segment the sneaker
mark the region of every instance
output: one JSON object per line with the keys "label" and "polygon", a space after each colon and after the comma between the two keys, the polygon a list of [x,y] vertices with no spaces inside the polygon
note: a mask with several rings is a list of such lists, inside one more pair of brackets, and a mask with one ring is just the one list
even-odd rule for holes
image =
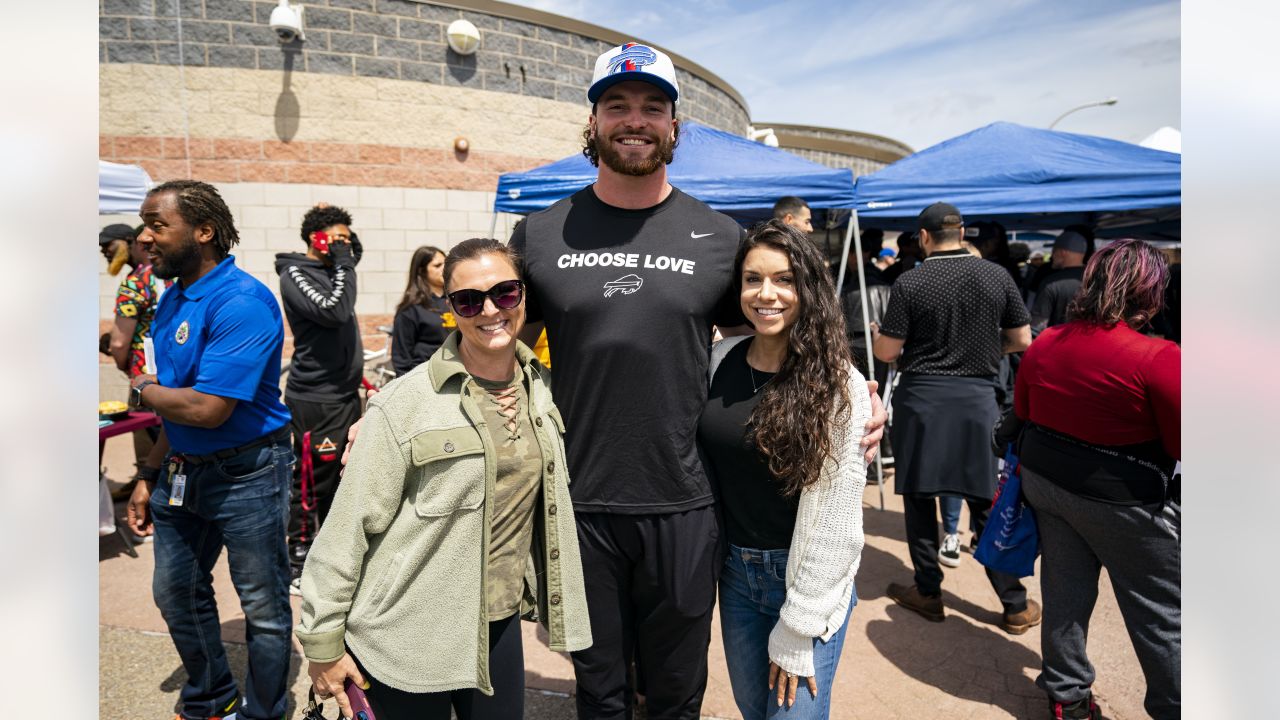
{"label": "sneaker", "polygon": [[1027,606],[1023,611],[1015,613],[1003,613],[1001,627],[1008,633],[1014,635],[1024,634],[1032,627],[1040,624],[1042,620],[1042,613],[1041,606],[1033,599],[1027,598]]}
{"label": "sneaker", "polygon": [[887,595],[901,606],[912,611],[933,622],[941,622],[945,619],[943,602],[940,595],[931,596],[921,593],[916,585],[904,585],[896,583],[890,583],[887,590]]}
{"label": "sneaker", "polygon": [[[238,696],[229,703],[223,710],[221,714],[209,718],[206,720],[237,720],[238,713],[239,699]],[[174,720],[189,720],[180,712],[174,715]]]}
{"label": "sneaker", "polygon": [[289,591],[290,595],[298,596],[302,596],[301,585],[301,577],[297,576],[292,579],[289,586]]}
{"label": "sneaker", "polygon": [[1101,713],[1097,705],[1093,702],[1091,693],[1084,698],[1073,703],[1064,703],[1050,700],[1051,717],[1055,720],[1101,720]]}
{"label": "sneaker", "polygon": [[959,566],[961,559],[959,547],[959,538],[958,534],[947,534],[944,537],[938,553],[938,561],[943,565],[954,568]]}

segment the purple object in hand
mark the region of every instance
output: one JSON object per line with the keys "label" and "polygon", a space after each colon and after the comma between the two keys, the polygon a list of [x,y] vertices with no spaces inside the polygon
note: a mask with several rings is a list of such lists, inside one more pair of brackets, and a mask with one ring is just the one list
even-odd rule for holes
{"label": "purple object in hand", "polygon": [[346,694],[355,720],[376,720],[374,713],[363,690],[349,678],[345,681],[344,690]]}

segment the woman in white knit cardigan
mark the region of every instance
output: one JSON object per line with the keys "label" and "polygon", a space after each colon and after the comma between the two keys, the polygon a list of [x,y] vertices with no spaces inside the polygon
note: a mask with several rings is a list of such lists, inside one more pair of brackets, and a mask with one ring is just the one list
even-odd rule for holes
{"label": "woman in white knit cardigan", "polygon": [[781,717],[803,719],[828,717],[831,689],[850,613],[856,602],[854,579],[863,546],[862,501],[867,465],[858,444],[872,407],[866,382],[851,362],[840,310],[828,270],[811,240],[776,219],[753,228],[738,250],[735,267],[742,310],[757,334],[722,341],[712,349],[710,396],[699,425],[699,438],[715,472],[729,549],[721,574],[719,594],[722,633],[734,698],[745,720]]}

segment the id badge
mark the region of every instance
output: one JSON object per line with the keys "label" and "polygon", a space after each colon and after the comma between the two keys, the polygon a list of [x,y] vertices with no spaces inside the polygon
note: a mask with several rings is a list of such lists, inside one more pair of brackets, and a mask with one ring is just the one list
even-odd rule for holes
{"label": "id badge", "polygon": [[186,476],[182,471],[182,463],[176,463],[176,469],[171,469],[171,483],[170,494],[168,504],[171,506],[182,506],[185,494]]}

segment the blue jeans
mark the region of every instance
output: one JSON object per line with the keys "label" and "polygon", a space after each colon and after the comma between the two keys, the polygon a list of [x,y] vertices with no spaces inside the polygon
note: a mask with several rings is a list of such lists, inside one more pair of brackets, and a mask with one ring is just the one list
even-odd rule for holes
{"label": "blue jeans", "polygon": [[799,720],[812,720],[828,718],[832,686],[844,640],[849,616],[856,602],[855,591],[841,628],[826,642],[814,638],[814,665],[818,694],[816,699],[811,696],[806,682],[802,679],[797,687],[795,704],[790,708],[777,706],[776,691],[768,688],[769,657],[767,640],[777,622],[786,594],[787,550],[760,550],[743,548],[730,544],[719,583],[720,620],[728,670],[735,700],[744,720],[762,720],[775,717]]}
{"label": "blue jeans", "polygon": [[181,471],[188,478],[182,506],[170,506],[171,484],[168,459],[149,502],[155,528],[153,593],[188,677],[179,695],[184,718],[220,717],[239,694],[221,640],[221,629],[210,573],[225,546],[232,580],[245,615],[249,666],[238,717],[259,720],[284,716],[291,645],[292,616],[288,590],[290,578],[285,541],[293,454],[286,440],[253,448],[228,459],[197,464],[185,462]]}
{"label": "blue jeans", "polygon": [[955,496],[938,496],[938,501],[944,534],[949,535],[953,535],[958,534],[958,525],[963,503],[962,498]]}

